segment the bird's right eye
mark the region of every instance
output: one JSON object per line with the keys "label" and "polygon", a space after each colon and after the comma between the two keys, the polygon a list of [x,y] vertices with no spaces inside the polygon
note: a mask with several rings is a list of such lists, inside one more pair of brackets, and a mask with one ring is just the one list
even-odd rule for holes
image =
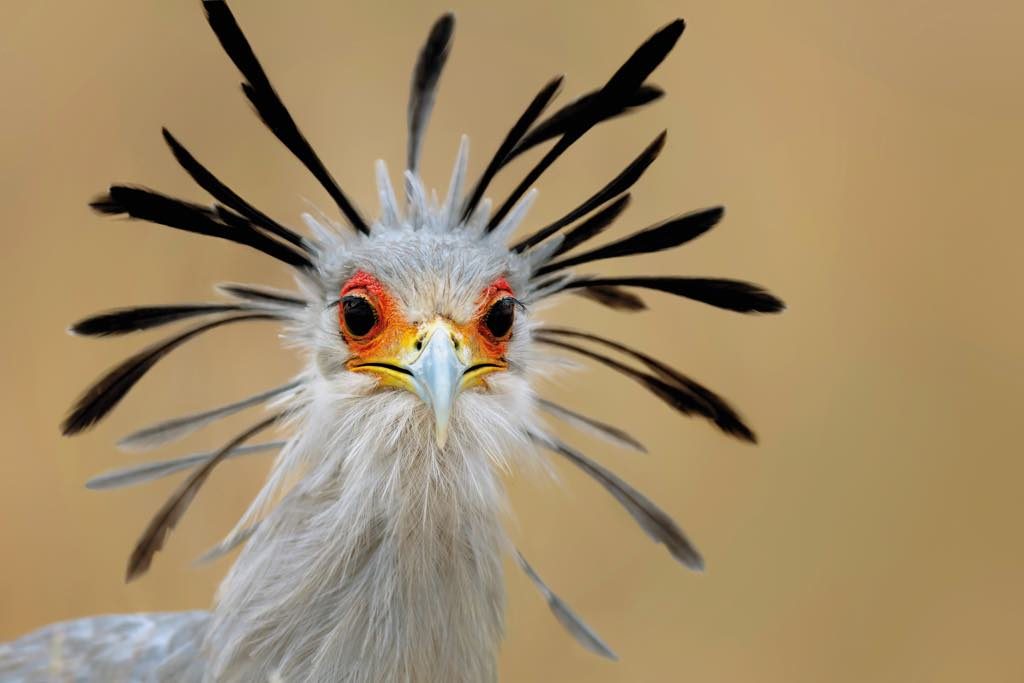
{"label": "bird's right eye", "polygon": [[345,330],[348,334],[354,337],[362,337],[371,332],[378,320],[377,314],[372,303],[366,297],[355,295],[347,295],[341,299],[342,319]]}

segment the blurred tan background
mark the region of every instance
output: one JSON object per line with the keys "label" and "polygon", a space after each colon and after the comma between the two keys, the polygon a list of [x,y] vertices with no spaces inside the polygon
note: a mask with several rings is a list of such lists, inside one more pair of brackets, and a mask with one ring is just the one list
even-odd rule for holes
{"label": "blurred tan background", "polygon": [[[384,157],[396,172],[403,158],[408,70],[430,22],[442,9],[455,8],[460,22],[426,145],[425,177],[444,188],[460,133],[472,136],[477,174],[514,118],[547,77],[567,73],[564,100],[602,82],[641,40],[676,15],[690,24],[678,48],[652,80],[669,90],[667,99],[633,117],[600,127],[543,178],[530,225],[555,217],[611,177],[663,128],[670,128],[668,148],[637,189],[618,234],[681,211],[724,202],[729,214],[717,231],[674,253],[608,265],[606,271],[734,276],[768,285],[791,305],[782,317],[750,318],[652,294],[650,312],[628,318],[582,301],[550,315],[628,340],[677,365],[735,401],[757,429],[763,444],[755,449],[726,439],[702,422],[679,419],[628,381],[595,368],[553,389],[550,396],[626,427],[649,445],[650,456],[627,454],[584,437],[574,441],[660,502],[694,538],[709,562],[705,575],[688,574],[645,538],[607,495],[577,472],[561,468],[563,487],[523,478],[511,480],[516,540],[544,577],[621,655],[615,665],[589,655],[564,634],[525,578],[510,568],[508,630],[501,668],[506,681],[1024,681],[1024,555],[1019,434],[1022,380],[1021,194],[1024,183],[1024,10],[1019,3],[754,1],[522,2],[234,1],[233,7],[284,99],[334,175],[368,214],[376,211],[371,162]],[[205,25],[199,3],[114,0],[70,4],[45,1],[0,6],[0,200],[3,306],[0,482],[0,640],[53,621],[101,612],[205,607],[228,563],[196,569],[189,563],[233,524],[264,474],[268,459],[232,463],[218,471],[144,580],[122,583],[126,554],[175,480],[109,493],[87,492],[82,483],[95,473],[145,457],[115,451],[115,438],[156,418],[213,405],[275,383],[298,365],[266,326],[225,328],[181,350],[150,374],[107,422],[81,438],[61,440],[56,426],[76,394],[104,369],[153,337],[76,341],[63,328],[86,313],[119,305],[204,300],[216,280],[290,284],[283,267],[243,248],[140,223],[101,220],[85,204],[110,181],[135,181],[205,202],[171,158],[158,134],[164,124],[233,187],[273,216],[294,224],[306,198],[332,211],[326,195],[247,110],[236,73]],[[159,454],[163,458],[217,444],[238,422],[213,428]],[[521,163],[493,191],[500,195],[522,176]]]}

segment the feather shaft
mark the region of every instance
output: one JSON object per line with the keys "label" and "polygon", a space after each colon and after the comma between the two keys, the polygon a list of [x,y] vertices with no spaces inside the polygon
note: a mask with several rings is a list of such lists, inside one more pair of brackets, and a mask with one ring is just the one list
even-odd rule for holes
{"label": "feather shaft", "polygon": [[198,468],[188,477],[160,508],[147,526],[136,545],[129,559],[126,572],[126,581],[129,582],[137,578],[147,571],[155,554],[162,549],[167,537],[181,519],[197,493],[212,472],[232,451],[254,435],[274,425],[282,418],[284,414],[276,414],[265,419],[236,436]]}

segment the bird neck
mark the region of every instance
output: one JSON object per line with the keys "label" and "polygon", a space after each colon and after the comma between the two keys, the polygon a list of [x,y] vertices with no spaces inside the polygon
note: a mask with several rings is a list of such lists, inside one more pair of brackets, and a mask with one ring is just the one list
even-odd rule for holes
{"label": "bird neck", "polygon": [[[444,450],[421,439],[354,439],[342,455],[319,443],[320,454],[305,453],[305,459],[313,468],[257,529],[221,587],[206,643],[216,680],[265,680],[276,672],[283,680],[405,681],[496,681],[496,655],[502,633],[504,593],[501,557],[506,543],[499,518],[503,502],[502,482],[489,459],[452,439]],[[295,443],[294,454],[311,446]],[[347,443],[343,437],[329,443]]]}

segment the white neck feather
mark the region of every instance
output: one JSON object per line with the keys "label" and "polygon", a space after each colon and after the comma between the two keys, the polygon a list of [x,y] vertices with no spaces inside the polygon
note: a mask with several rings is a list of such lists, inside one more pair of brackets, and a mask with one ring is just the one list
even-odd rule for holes
{"label": "white neck feather", "polygon": [[[278,672],[284,681],[413,682],[479,682],[496,680],[496,655],[502,632],[504,597],[502,563],[506,543],[501,524],[504,497],[497,463],[520,431],[505,418],[528,397],[520,390],[496,394],[467,394],[459,397],[447,446],[441,452],[431,440],[431,416],[414,396],[396,392],[335,396],[324,382],[301,418],[306,427],[281,455],[264,491],[281,490],[285,479],[301,479],[256,531],[222,585],[205,645],[214,681],[261,681]],[[310,431],[309,425],[323,424],[330,414],[338,427],[329,433]]]}

